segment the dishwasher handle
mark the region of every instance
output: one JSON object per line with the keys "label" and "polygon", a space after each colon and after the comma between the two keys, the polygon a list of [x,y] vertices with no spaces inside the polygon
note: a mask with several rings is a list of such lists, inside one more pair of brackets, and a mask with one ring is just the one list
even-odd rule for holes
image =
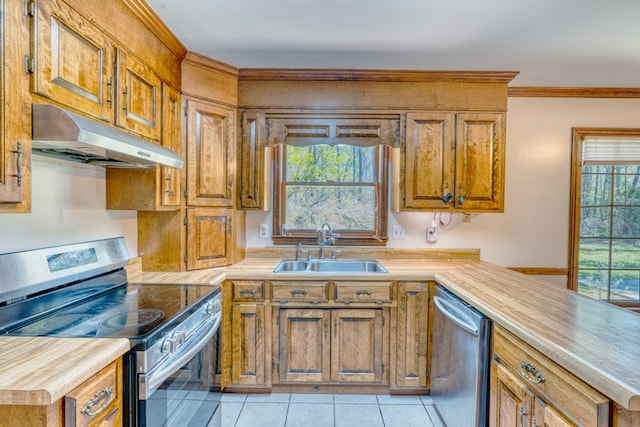
{"label": "dishwasher handle", "polygon": [[436,307],[441,313],[451,321],[474,336],[479,336],[479,328],[464,312],[446,300],[438,296],[434,296],[433,300]]}

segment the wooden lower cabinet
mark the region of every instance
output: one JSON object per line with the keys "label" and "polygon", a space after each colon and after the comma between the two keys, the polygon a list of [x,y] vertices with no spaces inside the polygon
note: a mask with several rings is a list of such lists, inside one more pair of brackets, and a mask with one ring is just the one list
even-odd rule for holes
{"label": "wooden lower cabinet", "polygon": [[234,304],[232,308],[231,320],[232,340],[231,346],[232,358],[231,380],[234,385],[266,387],[271,383],[265,371],[265,342],[271,334],[265,317],[265,304]]}
{"label": "wooden lower cabinet", "polygon": [[396,320],[396,333],[391,336],[391,348],[396,350],[394,369],[392,373],[391,387],[400,389],[404,388],[426,390],[429,383],[429,336],[430,332],[429,283],[425,282],[398,282],[398,304]]}
{"label": "wooden lower cabinet", "polygon": [[324,309],[302,308],[277,309],[277,330],[274,336],[274,346],[277,350],[276,373],[274,381],[278,383],[357,383],[382,384],[388,381],[389,340],[388,325],[388,309],[384,308]]}
{"label": "wooden lower cabinet", "polygon": [[331,310],[327,309],[293,308],[291,309],[280,309],[277,320],[278,329],[274,337],[274,343],[279,355],[276,365],[277,378],[273,380],[280,383],[295,382],[328,383],[331,379],[331,333],[330,329],[331,319]]}
{"label": "wooden lower cabinet", "polygon": [[593,427],[610,427],[612,403],[604,396],[508,332],[499,327],[493,327],[493,359],[491,365],[490,394],[490,427],[566,427],[570,426]]}

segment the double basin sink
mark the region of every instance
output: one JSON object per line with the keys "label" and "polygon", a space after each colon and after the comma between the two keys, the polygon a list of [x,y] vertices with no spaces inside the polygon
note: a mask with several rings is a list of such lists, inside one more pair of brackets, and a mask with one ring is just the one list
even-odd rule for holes
{"label": "double basin sink", "polygon": [[284,259],[274,268],[274,273],[386,273],[388,272],[377,260],[350,260],[322,259],[294,260]]}

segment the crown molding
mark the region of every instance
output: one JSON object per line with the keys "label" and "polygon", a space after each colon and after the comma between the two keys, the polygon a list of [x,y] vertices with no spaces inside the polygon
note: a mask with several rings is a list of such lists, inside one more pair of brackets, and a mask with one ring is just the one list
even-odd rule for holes
{"label": "crown molding", "polygon": [[640,98],[640,88],[604,88],[582,87],[535,87],[516,86],[512,87],[508,87],[508,97],[551,97],[574,98]]}

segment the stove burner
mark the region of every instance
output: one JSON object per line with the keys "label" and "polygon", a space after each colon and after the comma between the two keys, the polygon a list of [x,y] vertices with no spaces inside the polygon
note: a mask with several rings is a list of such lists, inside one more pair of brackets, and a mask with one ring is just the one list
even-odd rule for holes
{"label": "stove burner", "polygon": [[111,317],[100,322],[99,327],[104,330],[108,330],[119,331],[135,329],[150,325],[164,318],[164,311],[157,309],[139,309],[126,312],[119,313]]}

